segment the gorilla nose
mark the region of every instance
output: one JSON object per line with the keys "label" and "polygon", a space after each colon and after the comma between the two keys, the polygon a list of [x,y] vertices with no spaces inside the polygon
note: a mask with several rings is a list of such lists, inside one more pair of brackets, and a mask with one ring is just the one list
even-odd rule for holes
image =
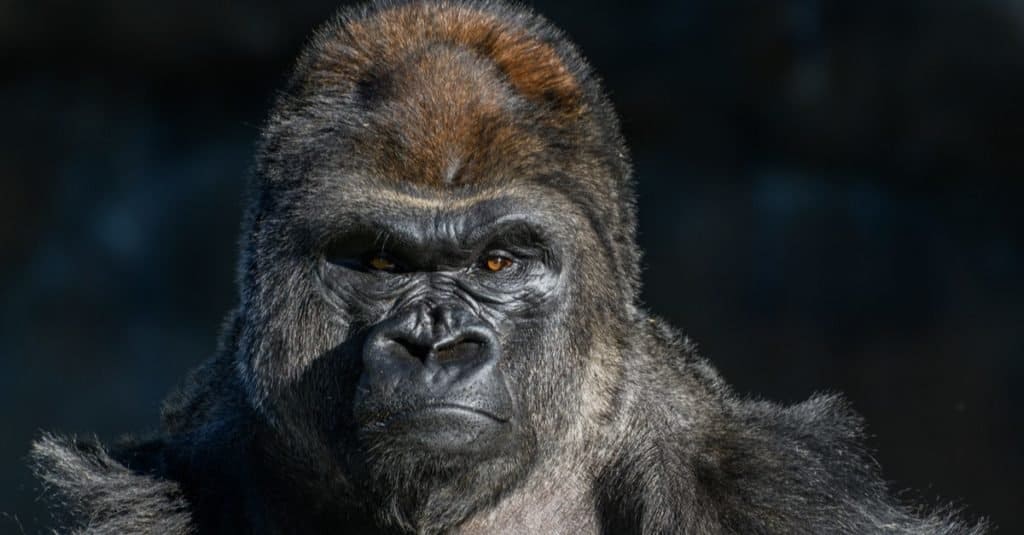
{"label": "gorilla nose", "polygon": [[382,380],[382,375],[398,377],[426,384],[455,383],[491,366],[498,358],[498,345],[492,330],[476,321],[447,311],[436,312],[429,314],[414,312],[386,321],[373,329],[366,341],[363,358],[366,371]]}
{"label": "gorilla nose", "polygon": [[427,366],[456,366],[462,364],[471,364],[478,359],[486,359],[491,345],[485,334],[471,328],[442,337],[418,336],[414,333],[403,330],[393,333],[384,333],[374,344],[382,357],[393,359],[416,360]]}

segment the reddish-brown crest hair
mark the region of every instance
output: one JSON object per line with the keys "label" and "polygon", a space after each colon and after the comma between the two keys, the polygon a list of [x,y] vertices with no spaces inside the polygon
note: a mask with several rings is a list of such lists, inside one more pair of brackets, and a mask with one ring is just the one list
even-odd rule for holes
{"label": "reddish-brown crest hair", "polygon": [[576,77],[568,68],[552,45],[529,34],[525,26],[516,26],[517,19],[502,18],[485,9],[456,2],[412,2],[391,6],[378,7],[372,16],[344,18],[326,28],[319,36],[325,45],[318,57],[312,58],[312,75],[334,83],[358,83],[369,72],[381,64],[394,65],[403,61],[407,56],[433,44],[448,44],[468,48],[491,60],[505,75],[514,89],[531,100],[552,102],[565,111],[578,103],[581,93]]}

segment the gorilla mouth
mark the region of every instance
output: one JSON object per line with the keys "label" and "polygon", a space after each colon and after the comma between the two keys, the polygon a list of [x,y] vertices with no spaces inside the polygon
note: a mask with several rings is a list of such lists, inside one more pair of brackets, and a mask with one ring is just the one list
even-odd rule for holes
{"label": "gorilla mouth", "polygon": [[451,403],[438,403],[418,407],[370,424],[363,429],[378,439],[403,442],[408,441],[415,443],[418,447],[436,451],[476,453],[495,449],[503,437],[507,435],[510,418],[500,416],[481,408]]}
{"label": "gorilla mouth", "polygon": [[501,416],[481,408],[453,403],[433,403],[409,410],[397,413],[376,422],[370,425],[379,428],[396,428],[405,426],[409,421],[424,418],[436,417],[461,418],[471,420],[490,421],[497,424],[504,424],[509,422],[510,418],[506,416]]}
{"label": "gorilla mouth", "polygon": [[441,403],[439,404],[431,404],[410,413],[404,413],[407,415],[415,416],[416,414],[431,411],[456,414],[476,415],[491,419],[500,423],[507,423],[510,418],[499,416],[486,410],[480,408],[457,404],[449,403]]}

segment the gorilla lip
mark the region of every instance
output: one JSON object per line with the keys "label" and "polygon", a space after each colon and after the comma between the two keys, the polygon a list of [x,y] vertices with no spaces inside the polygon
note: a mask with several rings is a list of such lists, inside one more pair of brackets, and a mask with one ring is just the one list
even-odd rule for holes
{"label": "gorilla lip", "polygon": [[460,418],[473,417],[477,419],[483,418],[503,425],[511,420],[507,417],[502,417],[482,409],[465,405],[450,403],[434,403],[396,413],[371,423],[367,427],[387,427],[400,426],[425,414],[432,413],[436,414],[441,413]]}

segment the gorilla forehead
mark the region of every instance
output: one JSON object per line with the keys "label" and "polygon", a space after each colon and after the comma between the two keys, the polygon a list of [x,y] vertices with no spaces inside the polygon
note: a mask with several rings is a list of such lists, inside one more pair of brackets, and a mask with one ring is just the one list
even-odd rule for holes
{"label": "gorilla forehead", "polygon": [[504,187],[488,188],[477,186],[462,188],[451,186],[442,190],[428,186],[410,186],[400,189],[373,187],[374,179],[340,180],[328,177],[320,187],[309,190],[311,194],[297,203],[308,209],[296,212],[290,220],[327,240],[338,233],[355,229],[373,229],[384,238],[410,243],[425,243],[431,241],[449,241],[455,247],[470,247],[492,228],[529,230],[535,232],[534,239],[550,243],[571,243],[582,225],[589,225],[587,214],[574,202],[560,192],[540,183],[525,182]]}
{"label": "gorilla forehead", "polygon": [[457,184],[486,181],[493,182],[519,162],[533,160],[545,150],[544,138],[534,125],[523,124],[516,109],[523,107],[521,97],[509,91],[495,74],[470,53],[445,47],[423,53],[414,60],[416,65],[388,74],[380,83],[394,85],[386,89],[376,88],[374,93],[360,95],[367,106],[352,137],[354,152],[365,155],[364,164],[376,170],[381,178],[425,184]]}

